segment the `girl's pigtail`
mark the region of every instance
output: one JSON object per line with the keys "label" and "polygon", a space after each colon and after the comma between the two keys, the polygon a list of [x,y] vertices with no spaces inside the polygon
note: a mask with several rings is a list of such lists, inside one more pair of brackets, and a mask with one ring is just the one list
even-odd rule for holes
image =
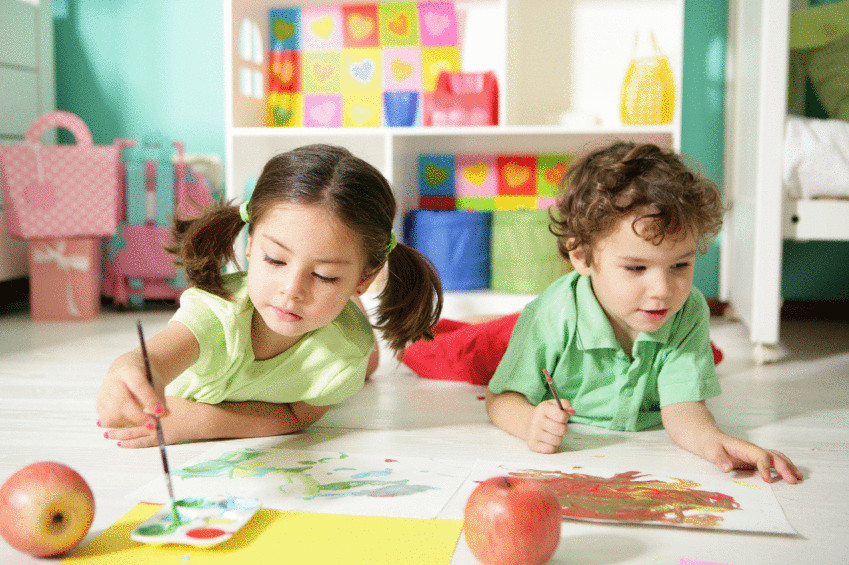
{"label": "girl's pigtail", "polygon": [[399,243],[388,253],[386,265],[387,273],[385,286],[378,296],[377,319],[376,328],[382,331],[383,337],[390,348],[396,351],[402,350],[407,344],[422,338],[429,340],[433,338],[432,329],[439,319],[443,303],[442,286],[437,272],[430,260],[414,249]]}
{"label": "girl's pigtail", "polygon": [[184,267],[187,277],[194,286],[223,298],[229,298],[230,292],[224,286],[222,271],[228,262],[235,261],[234,244],[245,223],[241,217],[239,207],[226,202],[218,202],[210,207],[199,217],[187,220],[175,219],[172,231],[173,243],[164,249],[175,256],[175,264]]}

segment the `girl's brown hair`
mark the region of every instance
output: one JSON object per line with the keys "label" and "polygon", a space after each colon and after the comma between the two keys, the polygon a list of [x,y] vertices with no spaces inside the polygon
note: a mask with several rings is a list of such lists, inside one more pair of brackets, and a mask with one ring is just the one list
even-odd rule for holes
{"label": "girl's brown hair", "polygon": [[[400,350],[408,343],[421,338],[432,339],[431,329],[439,318],[442,306],[442,288],[437,272],[429,260],[414,249],[399,243],[388,253],[396,207],[396,202],[389,183],[376,168],[342,148],[328,145],[310,145],[277,155],[268,161],[258,179],[249,204],[249,231],[273,207],[281,202],[325,206],[360,237],[366,262],[363,275],[367,276],[386,263],[386,283],[378,298],[375,327],[381,331],[391,349]],[[183,266],[190,281],[199,288],[228,299],[221,270],[228,262],[235,261],[234,243],[245,224],[236,205],[220,201],[198,219],[174,221],[174,244],[167,249],[176,256],[176,263]]]}
{"label": "girl's brown hair", "polygon": [[551,213],[551,231],[558,237],[558,251],[567,259],[570,252],[582,246],[589,264],[592,260],[592,245],[612,231],[621,218],[638,213],[632,224],[635,233],[658,245],[667,237],[694,236],[702,253],[706,251],[710,241],[720,231],[724,212],[721,195],[714,183],[693,173],[675,153],[664,150],[655,145],[618,142],[586,156],[572,166],[561,181],[561,195]]}

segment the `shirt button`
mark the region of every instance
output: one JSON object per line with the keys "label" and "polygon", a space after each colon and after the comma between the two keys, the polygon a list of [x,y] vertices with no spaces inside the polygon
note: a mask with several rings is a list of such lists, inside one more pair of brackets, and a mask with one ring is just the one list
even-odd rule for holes
{"label": "shirt button", "polygon": [[633,388],[627,387],[622,390],[623,397],[624,396],[630,398],[633,394]]}

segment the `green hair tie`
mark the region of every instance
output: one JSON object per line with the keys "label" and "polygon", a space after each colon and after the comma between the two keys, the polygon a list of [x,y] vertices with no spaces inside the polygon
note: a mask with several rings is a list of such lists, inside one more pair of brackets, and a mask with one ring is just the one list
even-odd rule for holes
{"label": "green hair tie", "polygon": [[396,236],[394,232],[390,232],[390,239],[385,248],[385,254],[388,255],[394,250],[397,245],[397,240]]}
{"label": "green hair tie", "polygon": [[249,201],[244,201],[246,202],[241,203],[239,207],[239,211],[240,217],[245,223],[250,223]]}

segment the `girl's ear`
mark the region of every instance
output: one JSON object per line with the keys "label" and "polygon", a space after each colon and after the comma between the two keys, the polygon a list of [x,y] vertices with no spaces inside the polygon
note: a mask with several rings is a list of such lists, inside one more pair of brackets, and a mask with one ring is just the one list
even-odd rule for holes
{"label": "girl's ear", "polygon": [[248,234],[245,250],[245,258],[250,259],[251,250],[252,236]]}
{"label": "girl's ear", "polygon": [[356,289],[356,295],[362,295],[366,291],[378,276],[383,266],[381,266],[373,270],[371,273],[367,274],[357,286]]}
{"label": "girl's ear", "polygon": [[569,258],[572,265],[578,273],[585,276],[589,276],[591,268],[587,261],[585,250],[583,246],[579,246],[569,252]]}

